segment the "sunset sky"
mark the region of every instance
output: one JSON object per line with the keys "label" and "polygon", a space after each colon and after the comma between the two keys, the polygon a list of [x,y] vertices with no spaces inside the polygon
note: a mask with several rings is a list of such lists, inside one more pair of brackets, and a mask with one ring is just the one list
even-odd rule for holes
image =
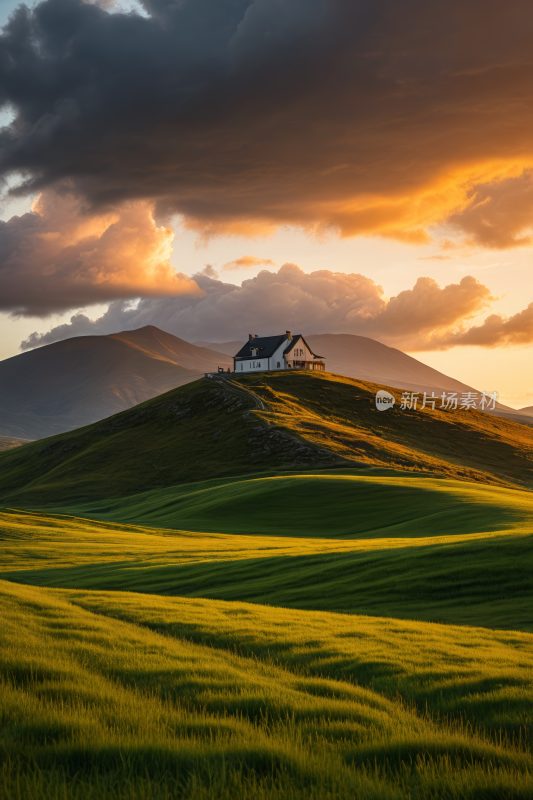
{"label": "sunset sky", "polygon": [[304,333],[352,333],[375,338],[481,390],[499,391],[503,402],[518,407],[533,404],[532,350],[533,340],[533,56],[533,10],[529,2],[386,0],[151,0],[119,3],[49,0],[26,7],[0,0],[3,34],[0,38],[0,168],[4,177],[0,229],[0,359],[72,335],[106,333],[152,323],[187,340],[224,341],[291,330]]}

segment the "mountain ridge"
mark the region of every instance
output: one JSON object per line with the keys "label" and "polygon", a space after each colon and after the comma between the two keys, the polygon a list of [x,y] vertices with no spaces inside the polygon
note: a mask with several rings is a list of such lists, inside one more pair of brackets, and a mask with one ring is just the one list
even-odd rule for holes
{"label": "mountain ridge", "polygon": [[200,348],[151,326],[141,329],[103,336],[76,337],[41,347],[0,362],[0,435],[28,439],[37,439],[78,428],[132,407],[176,387],[196,380],[207,371],[216,370],[219,364],[226,367],[231,362],[221,354]]}

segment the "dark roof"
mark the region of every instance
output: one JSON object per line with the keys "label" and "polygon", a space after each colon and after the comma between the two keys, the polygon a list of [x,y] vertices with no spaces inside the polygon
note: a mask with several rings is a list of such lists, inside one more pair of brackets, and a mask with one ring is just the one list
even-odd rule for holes
{"label": "dark roof", "polygon": [[[261,337],[248,341],[234,357],[243,360],[241,359],[263,358],[272,356],[279,347],[287,338],[286,334],[277,336]],[[252,356],[251,352],[251,348],[258,348],[259,351],[257,356]]]}
{"label": "dark roof", "polygon": [[300,340],[302,340],[306,346],[315,358],[326,358],[315,354],[306,341],[302,335],[295,335],[292,340],[284,351],[284,355],[287,355],[298,342]]}

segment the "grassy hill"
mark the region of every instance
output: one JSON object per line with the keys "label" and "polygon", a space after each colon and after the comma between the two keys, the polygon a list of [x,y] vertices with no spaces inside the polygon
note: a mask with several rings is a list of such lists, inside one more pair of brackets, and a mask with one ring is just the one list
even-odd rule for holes
{"label": "grassy hill", "polygon": [[[267,374],[220,383],[206,378],[172,391],[98,423],[0,454],[0,501],[5,504],[41,507],[123,497],[144,491],[214,478],[327,466],[391,468],[489,484],[529,487],[533,485],[533,428],[474,411],[400,410],[399,403],[387,412],[377,412],[373,399],[379,386],[328,373],[305,372],[294,374]],[[402,393],[391,389],[399,401]]]}
{"label": "grassy hill", "polygon": [[529,799],[533,794],[532,716],[533,558],[532,428],[471,411],[376,411],[375,385],[330,374],[298,373],[254,376],[229,383],[203,379],[87,427],[0,453],[0,502],[10,506],[0,509],[0,719],[0,796],[7,799],[138,800],[231,800],[383,800]]}
{"label": "grassy hill", "polygon": [[60,512],[93,519],[170,529],[231,534],[347,539],[403,538],[470,534],[533,527],[533,496],[530,492],[464,482],[431,478],[375,468],[363,470],[308,471],[304,473],[277,474],[214,480],[156,490],[126,497],[56,508]]}

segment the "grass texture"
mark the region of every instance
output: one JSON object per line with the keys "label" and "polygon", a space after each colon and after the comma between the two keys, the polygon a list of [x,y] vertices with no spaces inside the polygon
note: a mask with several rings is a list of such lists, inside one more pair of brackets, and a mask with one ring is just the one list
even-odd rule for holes
{"label": "grass texture", "polygon": [[1,575],[14,581],[42,586],[115,590],[252,602],[267,605],[468,624],[533,631],[533,503],[527,491],[403,475],[375,475],[371,469],[367,474],[322,475],[308,474],[188,485],[78,508],[77,513],[100,515],[104,520],[9,510],[0,515]]}
{"label": "grass texture", "polygon": [[5,615],[1,629],[0,754],[0,792],[5,800],[68,798],[140,798],[355,798],[529,798],[533,790],[533,762],[529,724],[532,711],[533,637],[524,633],[508,633],[331,614],[269,609],[244,604],[76,591],[46,590],[0,582],[0,598]]}

